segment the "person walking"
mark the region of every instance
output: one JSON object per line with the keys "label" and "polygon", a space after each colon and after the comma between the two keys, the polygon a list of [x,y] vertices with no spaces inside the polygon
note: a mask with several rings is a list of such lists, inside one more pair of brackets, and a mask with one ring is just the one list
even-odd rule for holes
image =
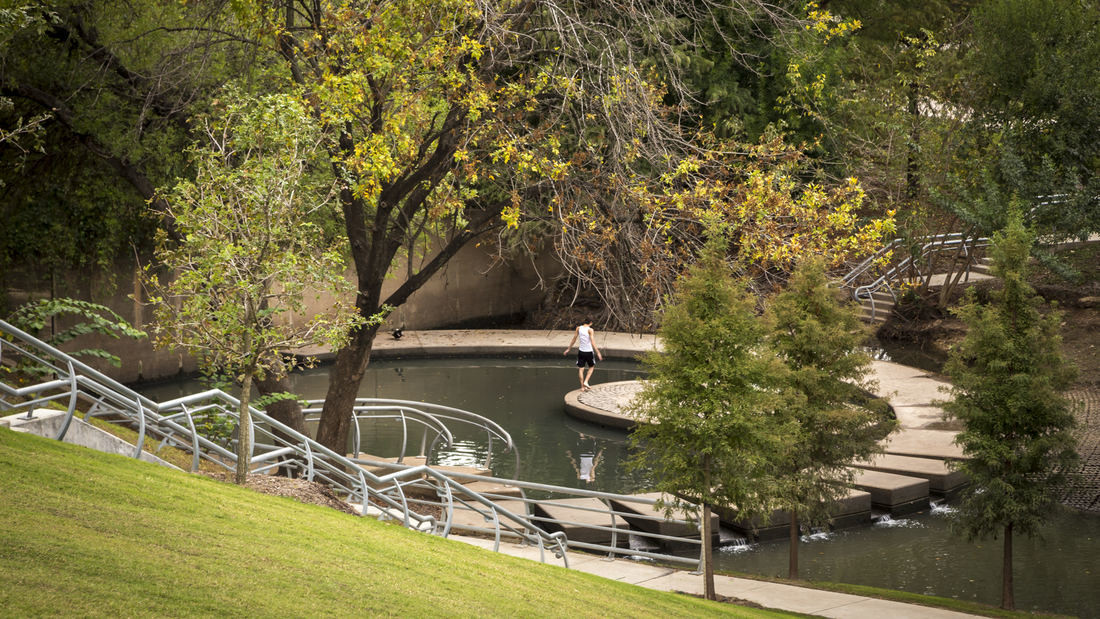
{"label": "person walking", "polygon": [[578,375],[582,391],[586,391],[590,389],[589,381],[594,371],[597,359],[602,360],[602,356],[594,340],[594,330],[591,326],[592,322],[590,318],[585,318],[580,326],[576,328],[573,337],[563,355],[568,355],[574,344],[578,343],[578,355],[577,359]]}

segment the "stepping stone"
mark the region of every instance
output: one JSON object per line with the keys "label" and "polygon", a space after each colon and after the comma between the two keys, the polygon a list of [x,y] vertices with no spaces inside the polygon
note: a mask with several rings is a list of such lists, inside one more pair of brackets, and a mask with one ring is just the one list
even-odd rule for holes
{"label": "stepping stone", "polygon": [[960,472],[951,470],[943,460],[928,458],[883,454],[868,460],[853,462],[854,467],[907,476],[923,478],[929,481],[929,489],[931,493],[943,496],[950,495],[962,487],[966,482],[966,477]]}
{"label": "stepping stone", "polygon": [[459,482],[466,488],[472,492],[476,492],[486,498],[493,499],[504,497],[513,497],[518,498],[523,496],[522,489],[516,486],[494,482],[484,481],[475,481],[473,482]]}
{"label": "stepping stone", "polygon": [[904,515],[929,508],[929,483],[927,479],[865,469],[851,468],[855,475],[852,482],[852,487],[869,493],[871,505],[877,509],[888,511],[893,516]]}
{"label": "stepping stone", "polygon": [[[664,511],[657,509],[655,505],[615,500],[611,500],[612,505],[617,512],[625,512],[623,518],[627,520],[633,528],[650,533],[679,537],[693,537],[698,538],[700,534],[697,522],[688,523],[671,521],[666,517]],[[711,517],[712,530],[716,538],[718,533],[719,517],[717,513],[712,510]],[[660,493],[644,493],[631,496],[643,498],[656,499],[667,496]],[[682,513],[675,513],[675,517],[680,520],[685,520]]]}
{"label": "stepping stone", "polygon": [[938,458],[948,460],[965,458],[962,447],[953,442],[958,432],[942,430],[911,429],[907,428],[896,432],[883,441],[885,452],[889,454],[906,456]]}
{"label": "stepping stone", "polygon": [[605,545],[611,544],[613,535],[612,531],[592,527],[616,528],[620,529],[616,541],[620,545],[628,542],[629,526],[622,517],[613,517],[607,504],[594,497],[579,498],[549,500],[532,504],[536,524],[552,532],[564,532],[570,543],[576,542]]}
{"label": "stepping stone", "polygon": [[763,541],[784,538],[789,535],[790,519],[789,512],[782,510],[773,510],[765,522],[763,517],[744,518],[740,515],[739,510],[735,508],[715,507],[714,511],[720,518],[722,523],[745,536],[758,541]]}
{"label": "stepping stone", "polygon": [[833,508],[829,524],[831,528],[835,529],[861,525],[870,524],[872,517],[871,511],[872,505],[871,493],[858,488],[849,488],[845,496],[838,500],[837,505]]}
{"label": "stepping stone", "polygon": [[[398,463],[398,457],[385,458],[372,455],[361,451],[357,459],[396,464],[406,467],[426,465],[427,458],[423,456],[407,456]],[[442,472],[453,473],[462,473],[471,475],[486,476],[492,476],[492,469],[476,466],[430,465],[434,469]],[[396,467],[388,467],[381,465],[364,465],[360,465],[375,474],[383,475],[399,469]],[[354,454],[348,454],[348,458],[356,459]]]}
{"label": "stepping stone", "polygon": [[[790,513],[784,510],[773,510],[766,525],[761,518],[741,519],[736,509],[727,509],[717,508],[717,512],[721,517],[723,523],[742,534],[762,541],[789,537]],[[870,492],[849,487],[833,508],[829,523],[831,528],[843,528],[870,523],[872,502]]]}

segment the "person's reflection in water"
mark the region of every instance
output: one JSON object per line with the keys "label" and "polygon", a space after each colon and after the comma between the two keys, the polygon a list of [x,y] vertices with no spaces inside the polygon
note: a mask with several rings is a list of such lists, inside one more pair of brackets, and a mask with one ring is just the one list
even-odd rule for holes
{"label": "person's reflection in water", "polygon": [[[589,450],[580,452],[579,460],[573,456],[572,451],[567,450],[567,454],[576,473],[578,478],[588,484],[592,483],[595,479],[596,469],[599,463],[602,452],[602,448],[596,448],[594,438],[593,441],[593,448]],[[589,438],[584,435],[580,435],[582,439]]]}

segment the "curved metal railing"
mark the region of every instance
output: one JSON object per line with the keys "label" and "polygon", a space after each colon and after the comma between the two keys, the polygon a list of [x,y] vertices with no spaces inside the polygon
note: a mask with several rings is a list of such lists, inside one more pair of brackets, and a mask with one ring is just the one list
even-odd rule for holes
{"label": "curved metal railing", "polygon": [[920,243],[918,248],[869,283],[856,286],[857,279],[885,260],[894,251],[906,243],[906,239],[894,239],[855,267],[841,279],[841,286],[851,289],[851,297],[858,302],[869,300],[872,320],[876,317],[877,311],[875,293],[885,289],[896,303],[897,295],[895,284],[912,271],[916,271],[918,278],[926,275],[922,270],[922,265],[934,255],[946,251],[959,251],[967,258],[966,267],[968,273],[972,263],[970,259],[972,250],[988,246],[991,241],[985,237],[976,237],[961,233],[950,233],[917,238],[913,241]]}
{"label": "curved metal railing", "polygon": [[[409,454],[410,424],[421,429],[419,452],[415,455],[425,458],[425,462],[431,462],[437,448],[453,446],[454,442],[452,429],[457,427],[470,428],[484,434],[487,447],[484,460],[476,465],[482,468],[491,469],[495,442],[506,453],[514,453],[514,469],[513,478],[518,478],[520,469],[520,459],[510,434],[502,427],[491,419],[469,411],[437,404],[384,398],[357,398],[354,405],[353,413],[351,457],[358,458],[363,450],[360,421],[369,420],[394,420],[400,423],[402,430],[401,443],[396,462],[401,465]],[[307,400],[303,412],[308,422],[315,420],[320,413],[323,400]]]}
{"label": "curved metal railing", "polygon": [[[65,421],[54,439],[63,439],[81,401],[87,404],[86,416],[96,416],[137,428],[135,457],[142,453],[147,436],[193,454],[192,469],[197,469],[201,459],[229,470],[235,469],[237,457],[229,441],[218,441],[198,431],[195,417],[203,412],[236,422],[241,401],[217,388],[160,403],[155,402],[4,321],[0,321],[0,363],[5,367],[0,377],[0,410],[31,415],[35,409],[65,400]],[[367,514],[374,505],[386,516],[398,514],[407,527],[438,532],[436,516],[415,511],[401,491],[404,484],[421,482],[425,471],[417,468],[397,471],[381,477],[256,409],[250,409],[253,450],[249,468],[252,473],[265,473],[277,468],[292,471],[307,479],[328,484]],[[491,501],[472,492],[466,492],[470,499],[495,513],[521,536],[522,541],[553,550],[555,555],[564,558],[568,543],[564,535],[547,531],[512,513],[500,513]],[[391,487],[391,492],[377,490]]]}
{"label": "curved metal railing", "polygon": [[[620,495],[442,470],[428,465],[408,466],[400,462],[374,462],[341,455],[252,407],[252,451],[248,466],[254,475],[279,470],[327,484],[366,515],[401,521],[406,527],[443,536],[456,532],[492,537],[496,549],[503,539],[537,546],[544,561],[547,549],[568,565],[568,548],[699,565],[702,545],[690,519],[670,519],[647,510],[657,501],[651,497]],[[140,457],[148,439],[190,453],[192,471],[204,465],[236,470],[235,438],[201,430],[202,422],[211,418],[237,424],[240,401],[228,393],[213,389],[157,403],[6,322],[0,320],[0,411],[30,417],[37,408],[49,407],[65,410],[64,422],[54,438],[62,440],[75,416],[96,417],[137,430],[134,457]],[[397,418],[403,425],[402,455],[407,450],[410,426],[423,428],[422,452],[426,457],[439,445],[450,444],[454,439],[448,424],[474,425],[507,450],[516,451],[508,432],[490,420],[467,411],[424,403],[397,400],[363,399],[356,402],[357,418]],[[577,517],[550,515],[550,511],[566,508]],[[681,554],[684,547],[701,550],[695,557]],[[542,498],[530,499],[527,492],[538,493]],[[669,526],[678,527],[677,533],[667,533]]]}

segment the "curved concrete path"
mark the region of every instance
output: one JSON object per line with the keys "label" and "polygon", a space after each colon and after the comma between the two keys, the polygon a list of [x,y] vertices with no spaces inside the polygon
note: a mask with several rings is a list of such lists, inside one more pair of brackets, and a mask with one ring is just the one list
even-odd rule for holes
{"label": "curved concrete path", "polygon": [[[562,355],[574,332],[562,330],[434,330],[430,331],[406,331],[401,339],[393,339],[388,332],[381,332],[375,342],[372,358],[463,356],[541,356],[562,357],[563,371],[573,368],[573,356]],[[891,453],[951,458],[961,457],[961,451],[952,442],[955,433],[929,427],[941,421],[940,411],[932,402],[946,396],[939,390],[947,383],[923,371],[890,362],[874,361],[874,378],[879,382],[877,394],[888,397],[897,414],[900,430],[890,437],[887,450]],[[770,608],[828,617],[855,619],[887,616],[898,619],[969,617],[962,613],[847,594],[817,590],[791,585],[716,575],[717,593]],[[683,571],[624,559],[608,560],[591,554],[570,552],[569,567],[600,576],[661,590],[703,594],[702,576]],[[590,391],[582,393],[578,390],[565,395],[567,403],[576,410],[587,411],[592,421],[617,427],[629,427],[634,421],[617,411],[639,389],[636,381],[601,382],[598,368]],[[632,360],[658,347],[657,336],[597,331],[596,342],[605,358]],[[501,553],[538,560],[537,548],[501,543]],[[492,549],[490,540],[455,536],[450,538]],[[323,351],[299,351],[325,358]]]}

